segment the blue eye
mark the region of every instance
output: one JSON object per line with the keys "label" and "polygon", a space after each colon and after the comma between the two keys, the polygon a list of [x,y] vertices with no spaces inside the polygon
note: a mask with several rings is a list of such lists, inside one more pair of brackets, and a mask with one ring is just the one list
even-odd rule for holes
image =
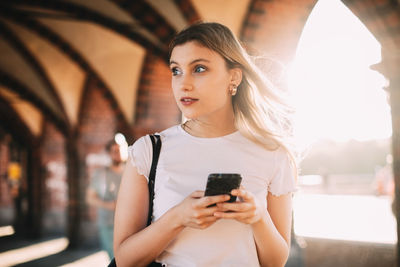
{"label": "blue eye", "polygon": [[203,66],[196,66],[194,70],[194,72],[199,73],[206,71],[206,68]]}
{"label": "blue eye", "polygon": [[181,74],[181,72],[178,68],[174,67],[171,69],[171,71],[173,76],[175,76]]}

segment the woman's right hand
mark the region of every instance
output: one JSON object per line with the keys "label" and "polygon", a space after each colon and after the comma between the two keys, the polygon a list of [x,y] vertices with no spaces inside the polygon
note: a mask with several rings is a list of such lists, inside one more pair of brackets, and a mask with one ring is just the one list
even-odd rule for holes
{"label": "woman's right hand", "polygon": [[176,212],[177,216],[176,218],[179,220],[179,224],[183,226],[188,227],[199,229],[204,229],[210,226],[218,220],[218,218],[214,216],[214,213],[218,211],[219,208],[216,206],[209,206],[217,203],[224,202],[230,199],[230,195],[226,195],[210,196],[204,197],[204,191],[195,191],[183,200],[181,203],[174,207],[174,211]]}

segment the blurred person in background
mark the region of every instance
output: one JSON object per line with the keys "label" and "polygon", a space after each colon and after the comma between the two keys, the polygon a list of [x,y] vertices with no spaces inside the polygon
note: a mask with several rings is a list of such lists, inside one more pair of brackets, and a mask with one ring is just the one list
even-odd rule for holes
{"label": "blurred person in background", "polygon": [[393,156],[389,153],[386,157],[386,165],[378,170],[375,175],[374,186],[375,193],[379,196],[389,196],[392,204],[392,211],[394,215],[395,213],[395,202],[394,200],[395,188],[393,170]]}
{"label": "blurred person in background", "polygon": [[386,156],[386,165],[378,170],[376,173],[375,178],[375,190],[377,195],[385,195],[394,196],[394,187],[393,166],[393,158],[391,154],[390,154]]}
{"label": "blurred person in background", "polygon": [[99,236],[102,249],[106,251],[111,259],[113,256],[113,235],[114,213],[116,205],[117,194],[119,189],[122,174],[124,167],[124,163],[121,156],[121,146],[113,139],[107,143],[106,148],[111,160],[111,165],[97,168],[91,177],[89,186],[86,195],[86,200],[88,204],[97,208],[97,221],[99,229]]}

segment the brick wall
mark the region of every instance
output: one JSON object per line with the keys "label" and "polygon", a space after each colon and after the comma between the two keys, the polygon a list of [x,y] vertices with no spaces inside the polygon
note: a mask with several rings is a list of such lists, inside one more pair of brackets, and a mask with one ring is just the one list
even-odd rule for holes
{"label": "brick wall", "polygon": [[399,42],[400,44],[400,20],[398,4],[395,3],[389,0],[367,1],[357,1],[343,0],[343,3],[355,14],[382,45],[383,49],[398,50],[400,49]]}
{"label": "brick wall", "polygon": [[113,138],[117,130],[119,119],[117,107],[114,105],[109,92],[105,90],[99,82],[92,78],[88,79],[81,104],[80,119],[78,129],[78,138],[76,143],[79,156],[79,180],[75,182],[79,188],[78,192],[74,193],[74,198],[78,198],[79,206],[80,230],[79,242],[83,242],[86,245],[92,246],[97,244],[97,240],[98,235],[96,223],[96,209],[87,205],[85,198],[87,188],[90,182],[90,178],[96,166],[89,166],[86,160],[88,155],[102,153],[107,142]]}
{"label": "brick wall", "polygon": [[109,100],[109,96],[99,86],[94,80],[90,80],[87,84],[82,105],[79,128],[78,149],[81,165],[82,182],[80,183],[82,187],[82,192],[85,192],[93,169],[88,167],[87,164],[86,159],[88,155],[93,154],[103,153],[105,146],[110,140],[114,138],[117,128],[118,119],[115,111]]}
{"label": "brick wall", "polygon": [[248,13],[243,25],[241,35],[241,39],[257,54],[265,55],[273,59],[281,61],[285,63],[289,62],[293,57],[304,25],[317,0],[311,0],[286,1],[278,0],[271,1],[259,0],[254,0],[250,6]]}
{"label": "brick wall", "polygon": [[43,231],[46,233],[63,233],[66,228],[66,220],[68,200],[68,187],[66,173],[65,139],[55,126],[49,122],[45,122],[43,128],[41,147],[41,151],[42,179],[44,179],[43,209],[43,216],[42,220],[43,224]]}
{"label": "brick wall", "polygon": [[98,83],[94,79],[90,79],[87,84],[83,97],[78,130],[79,134],[79,148],[80,154],[83,158],[89,153],[97,153],[103,150],[106,143],[113,138],[117,128],[117,117],[114,109],[111,105],[107,95]]}
{"label": "brick wall", "polygon": [[136,117],[136,119],[133,127],[134,137],[137,138],[145,134],[165,129],[175,124],[180,122],[181,114],[177,106],[172,93],[171,84],[171,73],[166,63],[161,59],[152,55],[147,55],[145,59],[138,91]]}
{"label": "brick wall", "polygon": [[7,207],[11,205],[12,205],[12,199],[9,188],[7,174],[7,168],[9,161],[9,148],[6,139],[2,139],[4,140],[0,140],[0,207]]}

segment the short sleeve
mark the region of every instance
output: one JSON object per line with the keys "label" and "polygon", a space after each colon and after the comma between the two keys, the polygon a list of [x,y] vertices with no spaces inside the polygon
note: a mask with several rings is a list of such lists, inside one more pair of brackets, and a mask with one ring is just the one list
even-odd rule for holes
{"label": "short sleeve", "polygon": [[147,137],[149,136],[144,136],[136,140],[134,144],[128,147],[128,164],[132,164],[137,170],[139,174],[143,175],[148,179],[149,174],[151,166],[152,152],[152,147],[150,138]]}
{"label": "short sleeve", "polygon": [[272,193],[273,195],[278,196],[292,192],[294,192],[297,190],[296,185],[295,176],[295,172],[294,167],[287,153],[282,149],[276,150],[275,164],[276,168],[271,179],[268,187],[268,191]]}

